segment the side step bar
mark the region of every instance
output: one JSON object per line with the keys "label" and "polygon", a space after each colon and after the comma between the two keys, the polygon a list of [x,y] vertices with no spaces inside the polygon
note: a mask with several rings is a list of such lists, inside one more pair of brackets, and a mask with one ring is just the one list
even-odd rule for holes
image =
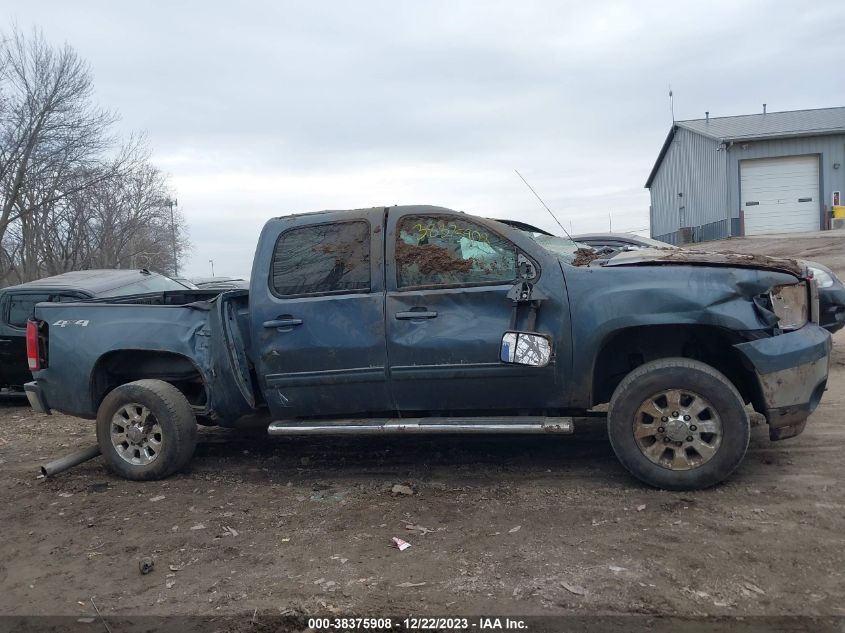
{"label": "side step bar", "polygon": [[544,433],[571,434],[574,430],[573,418],[568,417],[522,416],[521,417],[451,418],[388,418],[332,420],[321,424],[305,424],[289,421],[275,421],[268,426],[268,435],[371,435],[392,434],[540,434]]}

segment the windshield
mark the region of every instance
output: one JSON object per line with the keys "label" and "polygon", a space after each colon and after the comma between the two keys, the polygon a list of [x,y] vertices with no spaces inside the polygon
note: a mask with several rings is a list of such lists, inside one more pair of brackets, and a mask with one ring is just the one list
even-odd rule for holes
{"label": "windshield", "polygon": [[568,239],[536,232],[520,230],[520,232],[532,238],[535,242],[546,250],[571,264],[576,258],[578,251],[583,249],[593,253],[595,249],[586,244]]}
{"label": "windshield", "polygon": [[116,297],[167,291],[176,290],[185,290],[185,286],[169,278],[159,275],[149,275],[137,281],[121,287],[98,293],[97,297]]}

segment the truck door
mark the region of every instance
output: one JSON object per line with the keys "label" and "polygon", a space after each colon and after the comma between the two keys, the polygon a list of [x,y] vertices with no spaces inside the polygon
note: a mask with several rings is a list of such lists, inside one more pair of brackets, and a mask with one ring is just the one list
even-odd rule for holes
{"label": "truck door", "polygon": [[276,219],[265,226],[254,265],[250,296],[250,312],[253,358],[264,395],[275,419],[386,411],[391,409],[386,377],[386,354],[384,329],[383,236],[384,207],[356,212],[329,212]]}
{"label": "truck door", "polygon": [[419,212],[390,208],[387,226],[386,311],[391,393],[398,408],[403,411],[450,410],[510,410],[541,409],[557,406],[564,400],[564,390],[556,381],[556,365],[566,370],[570,359],[569,324],[562,273],[557,262],[538,268],[535,287],[549,297],[540,307],[531,326],[526,313],[517,314],[517,327],[549,334],[555,349],[551,364],[541,368],[502,363],[500,359],[502,335],[512,327],[514,304],[507,296],[516,281],[518,260],[526,252],[497,230],[498,224],[453,213]]}

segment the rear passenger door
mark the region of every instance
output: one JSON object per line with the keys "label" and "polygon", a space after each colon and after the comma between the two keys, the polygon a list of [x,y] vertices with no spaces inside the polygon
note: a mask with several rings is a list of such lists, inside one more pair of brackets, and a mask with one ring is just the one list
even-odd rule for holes
{"label": "rear passenger door", "polygon": [[[329,213],[276,219],[265,227],[256,261],[250,298],[250,314],[254,363],[271,412],[275,419],[384,411],[391,409],[386,378],[386,357],[384,325],[383,244],[383,208],[350,213]],[[267,285],[263,287],[254,281],[267,278]]]}

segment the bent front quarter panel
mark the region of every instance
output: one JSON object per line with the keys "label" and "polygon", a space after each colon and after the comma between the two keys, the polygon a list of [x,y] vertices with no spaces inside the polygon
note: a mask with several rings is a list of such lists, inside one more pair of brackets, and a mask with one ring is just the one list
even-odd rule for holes
{"label": "bent front quarter panel", "polygon": [[[766,409],[764,412],[771,430],[802,423],[817,407],[826,388],[832,344],[830,332],[813,323],[809,323],[800,329],[769,338],[746,342],[736,346],[753,368],[759,382]],[[778,433],[773,439],[781,439]]]}
{"label": "bent front quarter panel", "polygon": [[39,304],[35,315],[49,324],[48,367],[34,374],[50,408],[84,418],[95,418],[99,403],[92,400],[92,375],[97,362],[104,354],[117,350],[159,351],[180,354],[190,359],[201,373],[206,384],[210,372],[208,311],[181,306],[153,306],[148,305],[63,303],[59,304]]}
{"label": "bent front quarter panel", "polygon": [[792,274],[756,269],[692,265],[649,265],[622,267],[577,267],[563,265],[572,313],[574,359],[573,382],[573,407],[589,407],[595,361],[599,352],[611,336],[626,328],[642,326],[710,325],[738,332],[761,330],[769,327],[753,304],[753,297],[766,292],[775,285],[796,283],[796,278]]}

